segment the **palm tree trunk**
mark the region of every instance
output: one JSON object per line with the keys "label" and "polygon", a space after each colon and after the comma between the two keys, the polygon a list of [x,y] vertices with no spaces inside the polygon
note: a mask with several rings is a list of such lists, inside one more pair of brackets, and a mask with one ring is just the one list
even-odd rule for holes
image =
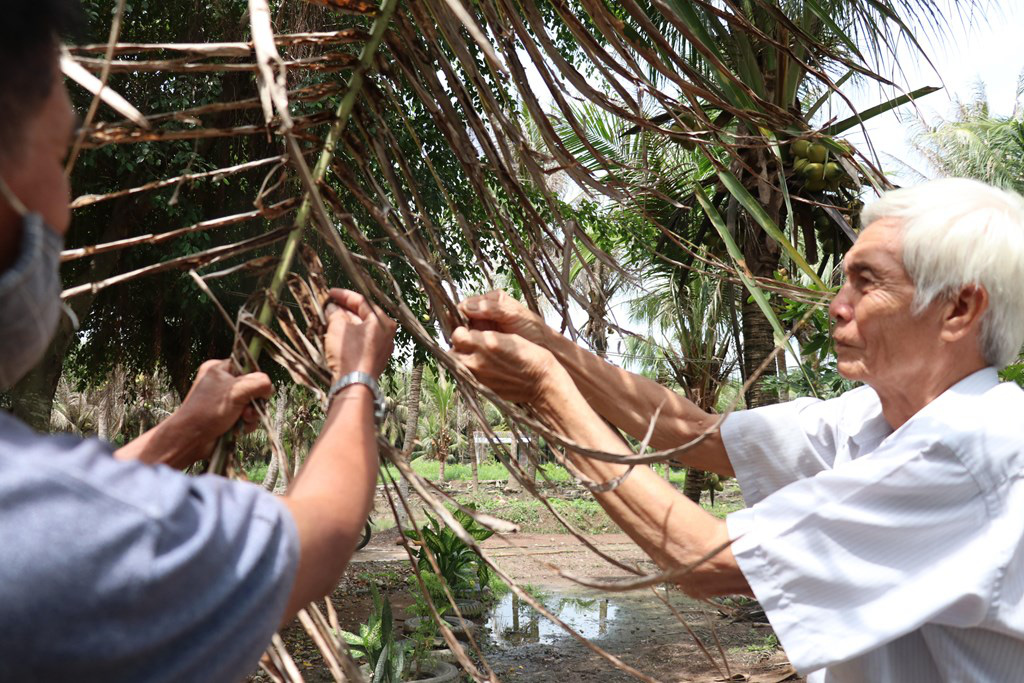
{"label": "palm tree trunk", "polygon": [[[408,406],[402,450],[400,456],[404,461],[408,462],[415,441],[419,417],[423,373],[424,367],[422,363],[414,366],[410,376],[410,386],[407,394]],[[399,491],[402,499],[408,500],[409,494],[409,485],[405,477],[399,477]],[[400,503],[398,506],[399,522],[404,524],[408,519],[405,509]]]}
{"label": "palm tree trunk", "polygon": [[[770,323],[754,302],[743,301],[742,310],[744,349],[744,374],[748,379],[753,376],[759,367],[775,349],[773,331]],[[776,374],[776,364],[770,361],[761,374],[748,391],[745,397],[747,409],[778,403],[777,394],[766,385],[765,378]]]}
{"label": "palm tree trunk", "polygon": [[687,468],[683,492],[685,496],[695,503],[699,504],[702,493],[706,485],[707,475],[705,471],[694,468]]}
{"label": "palm tree trunk", "polygon": [[[269,491],[273,491],[278,478],[281,464],[279,459],[272,449],[272,454],[268,468],[262,483],[262,487]],[[278,396],[276,401],[274,423],[273,427],[276,435],[279,437],[283,427],[285,415],[285,392],[281,392]]]}
{"label": "palm tree trunk", "polygon": [[[774,334],[770,322],[754,301],[745,296],[742,300],[743,360],[743,376],[748,381],[757,373],[758,369],[775,350]],[[755,277],[772,277],[779,264],[778,248],[771,250],[766,242],[765,234],[758,228],[749,227],[745,232],[744,255],[748,266]],[[768,363],[760,375],[747,392],[745,399],[747,409],[777,403],[778,395],[766,385],[765,379],[777,373],[777,364],[773,361]]]}
{"label": "palm tree trunk", "polygon": [[479,446],[476,442],[476,433],[475,426],[472,420],[467,420],[465,431],[468,446],[467,448],[470,458],[472,491],[475,495],[479,489],[479,479],[478,466],[480,455],[480,450]]}

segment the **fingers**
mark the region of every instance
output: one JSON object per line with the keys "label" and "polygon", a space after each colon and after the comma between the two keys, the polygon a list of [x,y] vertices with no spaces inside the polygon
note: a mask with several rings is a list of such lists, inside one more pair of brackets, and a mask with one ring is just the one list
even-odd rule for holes
{"label": "fingers", "polygon": [[451,336],[452,349],[462,355],[474,353],[484,348],[494,348],[498,340],[498,336],[503,333],[487,330],[478,330],[460,326],[454,330]]}
{"label": "fingers", "polygon": [[350,290],[338,288],[333,288],[328,291],[333,302],[342,308],[355,314],[359,319],[364,320],[374,312],[372,306],[366,298],[360,293]]}
{"label": "fingers", "polygon": [[355,324],[360,324],[364,321],[358,315],[347,309],[342,308],[330,302],[324,310],[328,320],[328,324],[339,320],[343,322]]}
{"label": "fingers", "polygon": [[195,381],[197,382],[207,374],[212,371],[217,371],[231,373],[231,361],[227,359],[211,359],[202,363],[198,368]]}
{"label": "fingers", "polygon": [[265,373],[259,372],[243,375],[237,378],[232,389],[233,398],[240,403],[247,403],[252,400],[269,398],[273,392],[273,386],[268,376]]}
{"label": "fingers", "polygon": [[245,425],[245,431],[248,433],[253,431],[259,427],[260,418],[259,417],[259,413],[253,405],[249,404],[245,408],[242,413],[241,418]]}
{"label": "fingers", "polygon": [[506,308],[507,294],[500,290],[493,290],[486,294],[469,297],[458,304],[459,310],[468,318],[472,320],[499,320],[507,313]]}
{"label": "fingers", "polygon": [[360,293],[350,290],[338,288],[328,290],[333,302],[354,316],[351,320],[355,322],[361,321],[366,323],[372,316],[386,333],[393,336],[397,330],[397,324],[379,307],[372,304]]}

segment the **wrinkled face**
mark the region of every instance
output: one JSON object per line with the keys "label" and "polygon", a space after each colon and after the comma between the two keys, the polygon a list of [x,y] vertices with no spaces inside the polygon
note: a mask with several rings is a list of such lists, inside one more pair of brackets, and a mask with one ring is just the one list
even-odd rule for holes
{"label": "wrinkled face", "polygon": [[896,388],[921,376],[920,372],[939,358],[942,309],[941,302],[934,302],[916,316],[910,314],[916,290],[902,263],[902,238],[899,223],[889,219],[883,219],[866,226],[844,260],[845,282],[830,306],[830,314],[834,322],[833,334],[840,374],[849,379],[862,381],[876,388]]}
{"label": "wrinkled face", "polygon": [[51,227],[62,235],[66,233],[70,222],[70,186],[64,174],[64,164],[76,123],[76,118],[59,72],[54,79],[54,87],[35,115],[28,119],[23,128],[20,148],[0,166],[0,174],[13,192],[30,211],[40,213]]}

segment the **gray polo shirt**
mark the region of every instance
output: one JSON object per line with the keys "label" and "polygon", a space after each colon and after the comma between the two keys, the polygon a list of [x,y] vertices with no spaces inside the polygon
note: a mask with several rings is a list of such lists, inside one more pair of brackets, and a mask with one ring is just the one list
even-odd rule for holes
{"label": "gray polo shirt", "polygon": [[294,579],[299,553],[297,530],[286,507],[258,486],[212,476],[188,477],[170,468],[115,461],[110,447],[98,441],[37,434],[7,414],[0,412],[0,681],[153,682],[238,681],[257,666],[258,659],[280,622]]}

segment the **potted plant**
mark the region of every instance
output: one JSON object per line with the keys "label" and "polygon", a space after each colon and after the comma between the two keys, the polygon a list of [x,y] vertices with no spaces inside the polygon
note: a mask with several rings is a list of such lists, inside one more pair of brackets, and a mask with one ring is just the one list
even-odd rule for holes
{"label": "potted plant", "polygon": [[[426,575],[433,574],[433,569],[427,551],[433,555],[439,570],[439,577],[448,587],[456,599],[455,603],[462,616],[470,618],[482,616],[486,608],[480,599],[489,581],[489,572],[486,565],[477,553],[460,539],[454,532],[431,515],[426,514],[427,522],[418,531],[408,530],[404,533],[419,546],[416,552],[418,568]],[[472,537],[479,542],[493,535],[492,531],[481,526],[468,514],[461,510],[455,510],[454,517]]]}
{"label": "potted plant", "polygon": [[447,683],[458,679],[458,670],[446,661],[425,659],[415,662],[413,667],[406,667],[408,646],[395,638],[390,603],[381,597],[375,586],[370,585],[374,607],[366,624],[361,625],[359,634],[344,631],[340,634],[355,657],[366,659],[363,671],[373,683],[401,683],[411,681],[422,683]]}

